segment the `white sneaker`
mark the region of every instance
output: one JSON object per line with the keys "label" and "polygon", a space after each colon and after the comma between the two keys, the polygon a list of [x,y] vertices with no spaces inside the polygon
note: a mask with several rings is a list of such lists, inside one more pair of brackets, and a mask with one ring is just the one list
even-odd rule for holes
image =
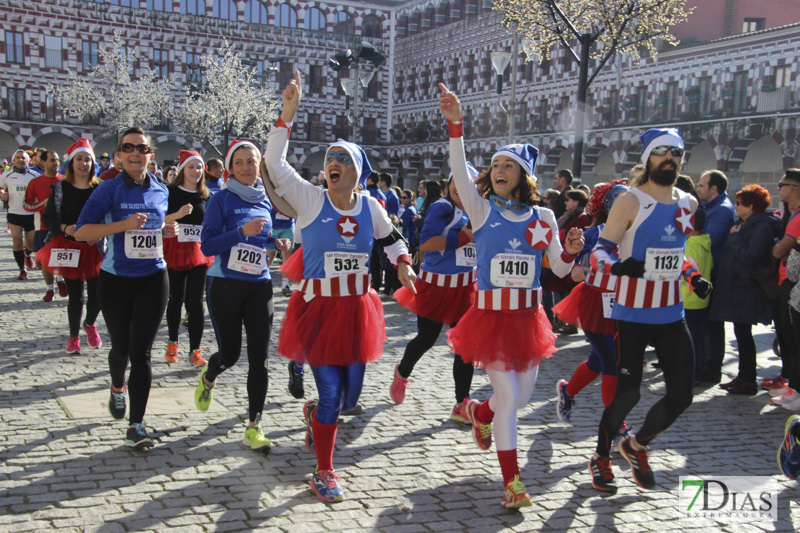
{"label": "white sneaker", "polygon": [[796,400],[786,403],[782,404],[781,407],[790,411],[800,411],[800,396],[798,396]]}
{"label": "white sneaker", "polygon": [[780,396],[771,398],[771,402],[776,405],[782,405],[790,403],[800,398],[800,394],[793,389],[789,388],[787,392]]}
{"label": "white sneaker", "polygon": [[768,389],[768,394],[772,397],[780,397],[791,389],[787,386],[784,387],[776,389]]}

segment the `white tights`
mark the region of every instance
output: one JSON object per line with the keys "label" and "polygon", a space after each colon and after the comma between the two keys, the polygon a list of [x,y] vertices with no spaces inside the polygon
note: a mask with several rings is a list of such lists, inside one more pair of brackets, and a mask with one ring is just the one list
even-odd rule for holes
{"label": "white tights", "polygon": [[489,406],[494,413],[493,428],[494,440],[498,451],[512,450],[517,448],[517,410],[527,405],[533,393],[538,373],[538,365],[526,372],[486,369],[495,394],[489,399]]}

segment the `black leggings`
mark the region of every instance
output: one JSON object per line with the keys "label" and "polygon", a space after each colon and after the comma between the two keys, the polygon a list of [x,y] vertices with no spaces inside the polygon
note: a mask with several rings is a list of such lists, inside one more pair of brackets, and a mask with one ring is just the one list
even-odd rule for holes
{"label": "black leggings", "polygon": [[271,334],[273,315],[273,289],[271,280],[252,282],[209,276],[207,280],[207,298],[210,316],[216,335],[219,351],[209,358],[206,379],[210,382],[214,381],[223,371],[235,365],[241,355],[243,323],[247,336],[247,352],[249,364],[247,384],[249,403],[249,420],[253,423],[263,410],[268,388],[267,353]]}
{"label": "black leggings", "polygon": [[692,403],[694,371],[693,344],[684,319],[668,324],[648,324],[617,321],[617,388],[612,402],[603,412],[598,434],[597,454],[608,457],[611,443],[629,413],[640,399],[640,389],[643,371],[643,355],[648,344],[653,344],[660,362],[667,393],[650,408],[640,429],[636,433],[636,441],[645,446],[657,435],[668,428]]}
{"label": "black leggings", "polygon": [[207,270],[207,265],[201,265],[189,270],[183,271],[168,269],[169,281],[169,297],[166,314],[170,341],[178,342],[181,314],[184,303],[189,316],[188,327],[190,350],[200,349],[204,326],[204,320],[203,297]]}
{"label": "black leggings", "polygon": [[128,388],[130,399],[130,410],[129,419],[131,424],[143,422],[152,379],[151,360],[151,348],[163,318],[168,296],[168,277],[165,269],[154,274],[139,278],[121,277],[101,270],[98,280],[98,299],[111,340],[111,349],[108,356],[112,385],[118,389],[125,385],[125,373],[129,361],[131,366],[128,382]]}
{"label": "black leggings", "polygon": [[[418,317],[418,335],[410,341],[406,348],[398,370],[402,377],[407,378],[412,372],[415,365],[428,350],[433,347],[444,325],[424,317]],[[465,363],[458,354],[454,354],[453,369],[453,376],[455,384],[455,391],[456,401],[460,403],[469,396],[474,371],[472,363]],[[451,327],[457,325],[452,323]]]}
{"label": "black leggings", "polygon": [[737,342],[739,355],[738,376],[740,379],[750,383],[756,382],[757,372],[756,348],[752,332],[752,324],[734,323],[734,332]]}
{"label": "black leggings", "polygon": [[[84,301],[84,282],[81,280],[65,279],[64,279],[68,292],[68,304],[67,308],[68,314],[69,331],[71,336],[75,336],[79,335]],[[100,311],[97,290],[97,278],[86,280],[87,295],[86,304],[86,316],[85,323],[90,326],[94,324]]]}

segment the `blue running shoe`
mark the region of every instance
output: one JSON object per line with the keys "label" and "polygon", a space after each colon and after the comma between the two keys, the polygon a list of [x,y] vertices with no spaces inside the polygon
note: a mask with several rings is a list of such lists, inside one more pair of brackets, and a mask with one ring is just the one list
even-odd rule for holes
{"label": "blue running shoe", "polygon": [[143,449],[153,447],[153,440],[147,433],[143,423],[133,423],[128,429],[126,435],[125,445],[137,449]]}
{"label": "blue running shoe", "polygon": [[793,480],[800,476],[800,442],[796,435],[800,434],[800,415],[792,415],[787,421],[785,427],[785,435],[778,452],[778,462],[781,472],[789,478]]}
{"label": "blue running shoe", "polygon": [[557,393],[558,397],[557,404],[557,415],[560,421],[570,423],[571,410],[574,403],[574,397],[569,395],[566,390],[568,382],[569,381],[561,379],[557,384]]}
{"label": "blue running shoe", "polygon": [[113,387],[112,386],[108,406],[109,412],[114,419],[120,420],[125,418],[126,406],[126,384],[121,392],[114,392]]}
{"label": "blue running shoe", "polygon": [[313,438],[313,416],[318,404],[318,400],[310,400],[304,404],[303,411],[304,418],[307,428],[305,439],[306,446],[309,453],[314,454],[315,452]]}
{"label": "blue running shoe", "polygon": [[339,487],[338,482],[340,478],[333,469],[320,471],[315,468],[315,472],[311,480],[310,485],[312,489],[319,499],[328,502],[340,502],[344,500],[344,495],[343,490]]}

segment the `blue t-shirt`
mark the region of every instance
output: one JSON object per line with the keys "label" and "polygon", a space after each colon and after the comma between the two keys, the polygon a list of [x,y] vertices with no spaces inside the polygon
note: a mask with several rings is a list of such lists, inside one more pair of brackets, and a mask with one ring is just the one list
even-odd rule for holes
{"label": "blue t-shirt", "polygon": [[421,266],[422,270],[439,274],[459,274],[473,270],[472,266],[458,265],[456,257],[457,253],[459,234],[468,221],[467,215],[459,209],[454,207],[446,199],[442,198],[428,207],[419,242],[423,243],[433,237],[442,236],[446,238],[446,249],[439,251],[430,251],[425,253],[423,262]]}
{"label": "blue t-shirt", "polygon": [[294,229],[295,219],[286,216],[282,214],[273,206],[270,211],[272,218],[272,226],[273,230],[288,229]]}
{"label": "blue t-shirt", "polygon": [[222,179],[216,180],[218,179],[206,179],[206,184],[211,194],[221,191],[221,187]]}
{"label": "blue t-shirt", "polygon": [[400,218],[403,228],[403,234],[409,244],[409,247],[414,248],[417,246],[417,228],[413,221],[414,217],[417,215],[417,211],[413,205],[409,204],[404,210]]}
{"label": "blue t-shirt", "polygon": [[400,205],[400,201],[396,193],[392,189],[388,189],[384,194],[386,199],[386,210],[389,215],[393,215],[397,216],[399,211]]}
{"label": "blue t-shirt", "polygon": [[115,178],[102,182],[93,192],[84,206],[76,224],[76,229],[86,224],[112,223],[124,220],[137,213],[147,213],[148,217],[142,230],[130,230],[109,236],[107,250],[101,265],[101,270],[123,277],[142,277],[151,275],[167,267],[163,255],[161,232],[168,206],[168,192],[166,186],[160,183],[152,174],[148,174],[140,186],[124,171]]}

